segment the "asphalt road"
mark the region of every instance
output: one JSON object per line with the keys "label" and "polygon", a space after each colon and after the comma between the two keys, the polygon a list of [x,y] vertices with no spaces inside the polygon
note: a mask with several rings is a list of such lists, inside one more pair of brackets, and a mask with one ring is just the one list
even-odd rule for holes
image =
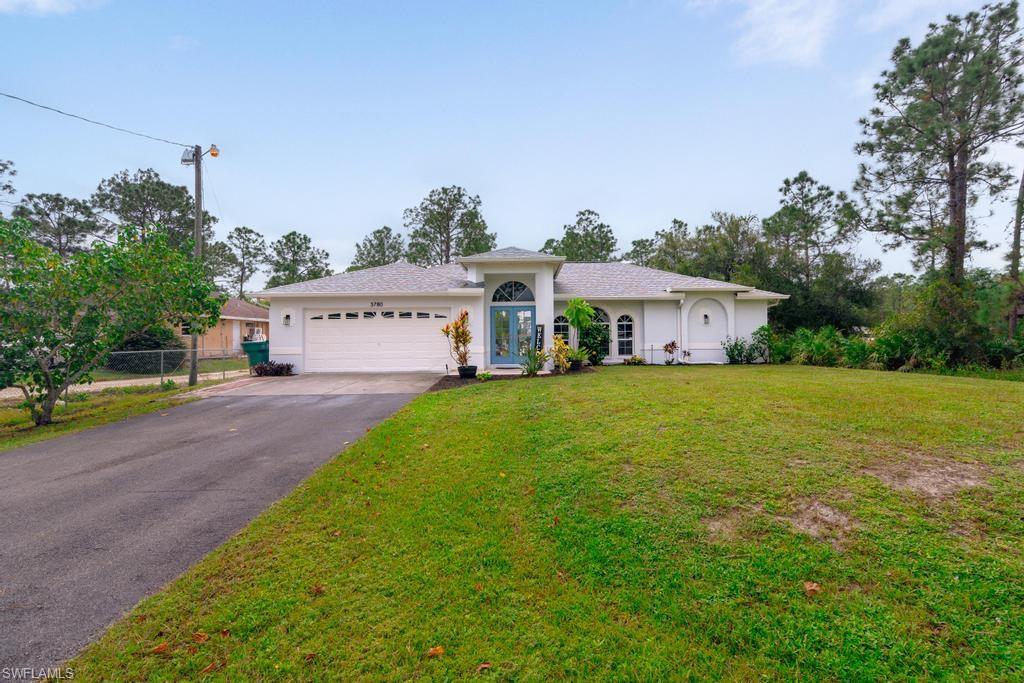
{"label": "asphalt road", "polygon": [[319,466],[420,392],[433,379],[405,384],[406,393],[295,394],[296,381],[289,385],[290,395],[266,395],[266,386],[257,386],[257,395],[225,394],[0,454],[0,666],[51,667],[72,657],[145,596],[153,593],[223,542],[274,501],[284,496]]}

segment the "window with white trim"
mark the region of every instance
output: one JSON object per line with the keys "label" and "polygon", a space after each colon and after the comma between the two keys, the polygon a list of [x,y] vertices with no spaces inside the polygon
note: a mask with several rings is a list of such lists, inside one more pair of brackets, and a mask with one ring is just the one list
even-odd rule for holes
{"label": "window with white trim", "polygon": [[552,334],[561,336],[563,340],[569,342],[570,325],[567,317],[563,315],[554,317]]}
{"label": "window with white trim", "polygon": [[505,302],[534,301],[534,294],[526,285],[518,281],[508,281],[499,286],[495,291],[492,297],[492,302]]}
{"label": "window with white trim", "polygon": [[608,342],[607,342],[603,351],[605,356],[610,355],[611,336],[610,323],[610,316],[602,309],[594,306],[594,315],[593,322],[605,328],[609,333]]}
{"label": "window with white trim", "polygon": [[634,332],[634,322],[632,317],[627,314],[622,314],[617,320],[617,347],[618,355],[623,356],[632,356],[634,352],[633,336]]}

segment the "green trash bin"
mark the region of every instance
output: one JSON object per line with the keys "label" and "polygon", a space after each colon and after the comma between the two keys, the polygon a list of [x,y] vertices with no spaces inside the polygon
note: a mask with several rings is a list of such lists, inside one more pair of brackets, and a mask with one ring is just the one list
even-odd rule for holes
{"label": "green trash bin", "polygon": [[257,364],[269,361],[269,341],[250,341],[241,343],[242,347],[248,358],[248,362],[250,369]]}

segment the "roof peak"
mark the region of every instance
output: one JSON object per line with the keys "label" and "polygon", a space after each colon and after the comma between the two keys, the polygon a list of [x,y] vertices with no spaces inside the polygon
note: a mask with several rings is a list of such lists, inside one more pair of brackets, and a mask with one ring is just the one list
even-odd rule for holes
{"label": "roof peak", "polygon": [[554,261],[565,262],[565,257],[524,249],[514,246],[509,246],[481,253],[463,256],[456,259],[459,263],[486,261],[515,260],[527,260]]}

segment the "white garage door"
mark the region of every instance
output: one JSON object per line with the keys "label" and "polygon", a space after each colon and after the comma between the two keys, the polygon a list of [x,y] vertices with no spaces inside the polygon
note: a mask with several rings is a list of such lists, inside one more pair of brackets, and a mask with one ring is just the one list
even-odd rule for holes
{"label": "white garage door", "polygon": [[305,315],[305,351],[304,368],[305,372],[444,371],[446,363],[452,365],[447,340],[440,331],[448,321],[449,309],[410,308],[405,309],[364,310],[340,309],[306,310]]}

